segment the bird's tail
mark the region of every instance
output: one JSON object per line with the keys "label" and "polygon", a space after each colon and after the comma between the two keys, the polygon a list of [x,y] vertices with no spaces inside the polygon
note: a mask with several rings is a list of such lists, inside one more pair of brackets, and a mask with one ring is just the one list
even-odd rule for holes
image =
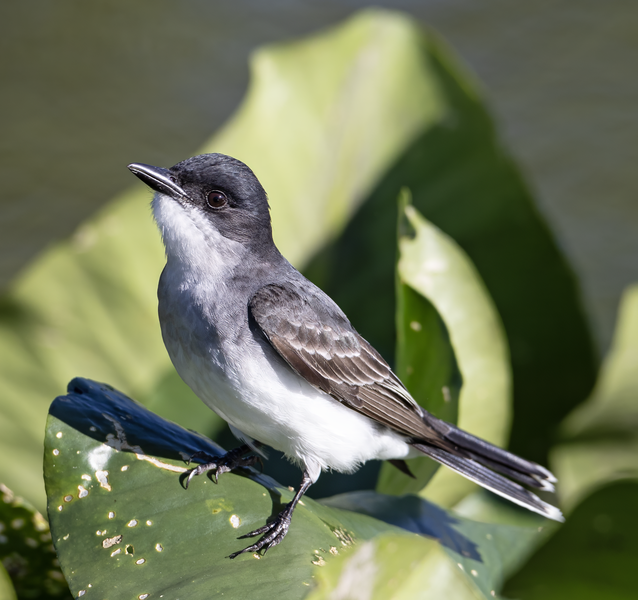
{"label": "bird's tail", "polygon": [[534,494],[511,480],[512,479],[544,491],[554,491],[553,483],[557,480],[550,471],[538,464],[521,458],[434,417],[427,414],[427,423],[439,434],[435,439],[412,443],[413,447],[437,461],[491,491],[519,505],[556,521],[565,521],[559,509],[543,501]]}

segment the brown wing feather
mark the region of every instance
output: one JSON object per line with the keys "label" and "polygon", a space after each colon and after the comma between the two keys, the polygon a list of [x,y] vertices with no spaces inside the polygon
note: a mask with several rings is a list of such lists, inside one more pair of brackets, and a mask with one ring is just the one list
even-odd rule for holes
{"label": "brown wing feather", "polygon": [[[554,476],[543,467],[527,461],[438,419],[418,406],[384,360],[352,327],[338,307],[317,288],[304,289],[303,297],[295,288],[294,282],[283,285],[269,285],[259,290],[251,300],[249,308],[255,321],[272,345],[294,370],[316,387],[354,410],[410,438],[413,446],[420,451],[498,493],[551,518],[559,518],[560,514],[531,494],[489,469],[502,473],[520,482],[546,490],[553,489]],[[404,463],[394,465],[405,472]]]}
{"label": "brown wing feather", "polygon": [[402,434],[421,439],[430,437],[433,433],[423,420],[422,411],[378,352],[355,331],[336,305],[317,290],[315,294],[301,296],[292,285],[271,284],[262,288],[252,297],[249,307],[255,321],[272,345],[293,369],[315,387],[323,391],[349,407]]}

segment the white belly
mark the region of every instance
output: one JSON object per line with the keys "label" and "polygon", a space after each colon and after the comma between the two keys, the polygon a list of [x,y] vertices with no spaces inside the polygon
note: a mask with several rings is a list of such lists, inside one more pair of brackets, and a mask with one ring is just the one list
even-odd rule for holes
{"label": "white belly", "polygon": [[367,460],[378,459],[405,458],[414,453],[401,436],[383,427],[377,426],[374,422],[313,387],[289,368],[265,341],[245,340],[241,346],[221,348],[208,347],[206,353],[200,348],[187,347],[176,338],[168,339],[164,338],[172,360],[181,377],[206,404],[230,424],[241,432],[282,452],[290,459],[307,467],[316,478],[321,470],[332,469],[341,472],[352,472]]}

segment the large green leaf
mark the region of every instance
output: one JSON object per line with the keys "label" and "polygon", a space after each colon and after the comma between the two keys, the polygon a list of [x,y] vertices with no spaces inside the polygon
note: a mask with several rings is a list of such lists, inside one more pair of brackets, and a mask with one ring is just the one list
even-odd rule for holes
{"label": "large green leaf", "polygon": [[151,389],[170,366],[162,343],[156,315],[155,289],[161,268],[163,249],[150,220],[145,194],[127,194],[112,204],[96,219],[82,227],[71,240],[55,247],[37,261],[17,280],[3,300],[0,312],[0,399],[0,478],[19,494],[29,499],[41,510],[45,504],[41,473],[42,434],[50,399],[64,389],[68,380],[79,372],[111,381],[127,391]]}
{"label": "large green leaf", "polygon": [[507,593],[523,600],[549,600],[566,598],[623,600],[635,597],[634,567],[638,562],[635,540],[638,536],[638,519],[635,512],[638,501],[638,304],[638,286],[632,286],[623,295],[612,348],[604,364],[594,391],[589,400],[567,417],[563,425],[564,442],[551,452],[552,466],[559,479],[561,503],[569,513],[566,524],[533,557],[507,585]]}
{"label": "large green leaf", "polygon": [[594,489],[610,481],[620,478],[633,477],[638,478],[638,284],[627,289],[622,298],[617,326],[611,350],[605,361],[592,396],[581,406],[568,416],[563,425],[564,442],[552,451],[552,465],[560,481],[559,491],[562,503],[568,510]]}
{"label": "large green leaf", "polygon": [[[259,526],[293,496],[291,491],[250,469],[223,475],[217,485],[204,476],[193,480],[188,490],[183,489],[184,458],[201,449],[218,456],[222,450],[210,440],[159,417],[108,386],[77,378],[69,384],[69,393],[53,401],[47,426],[44,467],[52,536],[64,572],[74,596],[115,594],[119,597],[155,597],[162,593],[199,599],[222,594],[227,598],[263,597],[268,598],[302,598],[318,572],[357,540],[364,541],[384,532],[394,535],[399,556],[410,556],[427,541],[414,541],[416,532],[432,537],[448,556],[452,566],[459,562],[466,571],[458,574],[469,581],[477,577],[487,586],[498,586],[504,564],[536,538],[535,529],[486,525],[459,518],[417,497],[397,498],[374,493],[345,495],[318,503],[305,497],[295,512],[290,531],[283,543],[262,556],[244,554],[232,561],[226,557],[247,542],[236,537]],[[451,569],[432,571],[440,579]]]}
{"label": "large green leaf", "polygon": [[160,418],[109,387],[78,378],[69,384],[69,393],[52,403],[45,442],[45,478],[53,540],[64,572],[74,595],[92,594],[125,597],[157,596],[161,593],[200,599],[223,593],[225,598],[247,598],[259,591],[265,598],[301,598],[312,580],[313,564],[327,561],[357,538],[366,539],[381,531],[400,530],[373,519],[329,510],[306,498],[296,511],[292,527],[284,543],[258,560],[256,555],[243,555],[231,561],[227,556],[248,543],[236,537],[255,529],[290,500],[292,493],[266,477],[247,470],[244,474],[224,474],[217,485],[204,476],[193,481],[188,490],[183,489],[184,458],[200,450],[219,456],[221,449],[209,440]]}
{"label": "large green leaf", "polygon": [[447,598],[457,600],[476,600],[487,597],[478,593],[460,570],[445,554],[441,547],[430,540],[415,538],[406,541],[386,534],[360,545],[351,553],[334,561],[318,574],[318,589],[309,595],[309,600],[326,600],[336,598],[363,598],[371,600],[399,600]]}
{"label": "large green leaf", "polygon": [[638,479],[612,483],[596,491],[579,505],[569,516],[566,522],[558,531],[505,586],[504,595],[522,600],[562,600],[576,598],[580,600],[629,600],[636,597],[635,569],[638,562],[638,520],[635,515],[638,504]]}
{"label": "large green leaf", "polygon": [[432,69],[427,51],[423,52],[423,33],[414,21],[398,13],[374,9],[363,11],[339,26],[299,42],[281,44],[256,52],[251,61],[251,84],[244,102],[233,119],[206,147],[206,151],[219,151],[235,156],[250,165],[262,182],[271,200],[274,234],[281,251],[295,264],[302,266],[340,231],[377,182],[422,130],[443,118],[446,110],[440,88],[439,74]]}
{"label": "large green leaf", "polygon": [[[454,241],[422,217],[412,205],[405,203],[401,208],[400,221],[405,223],[400,229],[397,273],[399,289],[397,371],[417,401],[428,410],[493,443],[501,445],[506,444],[511,415],[511,386],[508,349],[500,319],[484,285],[468,257]],[[441,469],[423,493],[429,498],[447,506],[453,505],[474,488],[474,484],[447,469]],[[378,490],[390,493],[421,490],[425,474],[433,474],[434,462],[424,457],[410,461],[410,468],[420,475],[415,481],[386,465],[382,469]],[[453,348],[433,348],[433,353],[426,345],[435,334],[438,323],[415,332],[426,321],[421,314],[424,310],[438,311],[447,329]],[[458,383],[454,353],[463,379],[463,386],[458,399]],[[446,376],[435,376],[434,369]]]}

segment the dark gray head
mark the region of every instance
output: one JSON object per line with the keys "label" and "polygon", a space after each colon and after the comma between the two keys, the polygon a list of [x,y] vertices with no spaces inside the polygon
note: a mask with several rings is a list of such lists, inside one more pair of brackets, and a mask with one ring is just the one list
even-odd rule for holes
{"label": "dark gray head", "polygon": [[204,154],[187,159],[168,169],[135,163],[128,165],[128,169],[161,196],[170,198],[180,205],[191,217],[208,221],[222,236],[247,245],[272,245],[272,234],[269,208],[266,193],[251,169],[239,160],[222,154]]}

